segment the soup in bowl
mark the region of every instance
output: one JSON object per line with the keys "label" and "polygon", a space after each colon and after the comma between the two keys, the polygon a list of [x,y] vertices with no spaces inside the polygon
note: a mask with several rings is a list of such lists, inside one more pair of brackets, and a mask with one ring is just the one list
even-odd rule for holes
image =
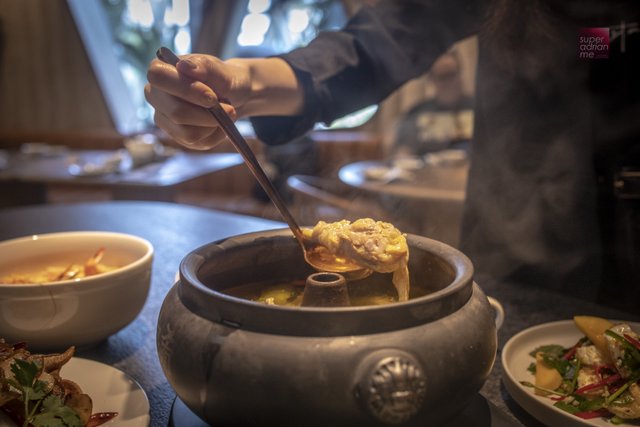
{"label": "soup in bowl", "polygon": [[150,284],[153,247],[148,241],[134,235],[97,231],[74,231],[27,236],[0,242],[0,336],[9,342],[26,342],[30,348],[40,351],[62,350],[72,346],[80,347],[93,345],[104,340],[133,321],[145,304]]}

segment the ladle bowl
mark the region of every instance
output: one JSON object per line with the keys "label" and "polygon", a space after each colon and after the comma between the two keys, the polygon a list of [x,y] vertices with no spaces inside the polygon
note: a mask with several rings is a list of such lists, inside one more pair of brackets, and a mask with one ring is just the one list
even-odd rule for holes
{"label": "ladle bowl", "polygon": [[[376,427],[392,425],[412,426],[444,425],[476,395],[491,371],[496,354],[497,342],[493,311],[486,296],[473,280],[473,266],[467,257],[459,251],[442,243],[421,236],[407,235],[411,289],[410,300],[384,305],[328,307],[307,306],[295,307],[270,305],[229,295],[226,291],[239,285],[304,280],[315,272],[304,260],[298,245],[287,228],[237,236],[205,245],[189,253],[180,264],[180,278],[167,295],[160,311],[157,330],[157,349],[163,371],[181,402],[193,413],[212,426],[301,426]],[[357,284],[391,280],[387,275],[374,273]]]}
{"label": "ladle bowl", "polygon": [[301,244],[305,261],[319,272],[339,273],[349,280],[359,280],[367,277],[372,274],[372,270],[365,268],[346,258],[338,257],[327,250],[323,247],[315,244],[303,236]]}

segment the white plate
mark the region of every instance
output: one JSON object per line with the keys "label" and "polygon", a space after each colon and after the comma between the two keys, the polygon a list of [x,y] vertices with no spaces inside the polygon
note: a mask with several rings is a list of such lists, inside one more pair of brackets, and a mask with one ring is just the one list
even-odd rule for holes
{"label": "white plate", "polygon": [[[569,347],[576,343],[583,335],[575,326],[573,320],[567,320],[542,324],[527,329],[513,336],[505,345],[501,357],[504,371],[503,381],[508,392],[520,406],[540,421],[550,427],[581,427],[588,426],[609,427],[613,425],[602,418],[588,420],[584,420],[559,409],[553,406],[554,401],[547,397],[535,395],[532,388],[520,385],[520,381],[534,382],[534,377],[527,369],[534,360],[528,353],[541,345],[556,344]],[[640,330],[640,323],[626,322],[636,331]]]}
{"label": "white plate", "polygon": [[[85,393],[89,394],[93,402],[93,412],[117,412],[118,416],[109,422],[102,425],[102,427],[148,427],[150,422],[148,398],[138,383],[123,372],[109,365],[86,359],[73,357],[61,370],[62,377],[76,382]],[[0,412],[0,427],[12,427],[15,425]]]}
{"label": "white plate", "polygon": [[364,175],[366,179],[380,183],[388,183],[399,180],[410,181],[414,180],[414,174],[410,170],[406,170],[398,167],[374,166],[364,169]]}
{"label": "white plate", "polygon": [[424,166],[424,162],[421,158],[412,156],[406,157],[400,157],[393,160],[392,163],[393,167],[398,168],[405,170],[414,170],[414,171],[422,169]]}
{"label": "white plate", "polygon": [[448,149],[446,150],[442,150],[429,153],[424,156],[424,160],[425,164],[432,166],[455,166],[463,164],[468,161],[468,155],[465,150],[457,149]]}

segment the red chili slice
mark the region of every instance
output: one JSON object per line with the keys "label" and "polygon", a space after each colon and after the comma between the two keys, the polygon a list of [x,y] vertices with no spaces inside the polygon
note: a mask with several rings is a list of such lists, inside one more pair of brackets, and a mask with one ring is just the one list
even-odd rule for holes
{"label": "red chili slice", "polygon": [[583,340],[581,339],[568,350],[567,353],[564,354],[562,358],[565,360],[569,360],[573,357],[577,350],[577,348],[581,346],[583,342]]}
{"label": "red chili slice", "polygon": [[588,384],[576,390],[574,394],[583,394],[588,391],[606,386],[612,384],[621,379],[621,376],[618,374],[614,374],[598,382]]}
{"label": "red chili slice", "polygon": [[580,412],[573,414],[580,418],[585,419],[591,419],[595,418],[606,417],[610,415],[609,411],[604,408],[600,409],[589,411]]}
{"label": "red chili slice", "polygon": [[640,341],[637,340],[628,334],[623,334],[624,338],[631,344],[639,350],[640,350]]}
{"label": "red chili slice", "polygon": [[19,342],[14,344],[13,345],[13,349],[16,350],[22,349],[26,349],[27,345],[27,343],[25,342]]}
{"label": "red chili slice", "polygon": [[101,412],[99,413],[95,413],[91,415],[85,427],[96,427],[101,425],[111,420],[117,416],[119,412]]}

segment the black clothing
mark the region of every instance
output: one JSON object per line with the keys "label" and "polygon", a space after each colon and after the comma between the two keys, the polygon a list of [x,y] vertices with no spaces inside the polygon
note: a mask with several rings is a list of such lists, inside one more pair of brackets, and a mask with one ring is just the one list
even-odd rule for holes
{"label": "black clothing", "polygon": [[[579,59],[578,34],[583,27],[607,27],[640,22],[640,10],[635,1],[525,1],[517,0],[473,1],[393,1],[383,1],[373,8],[362,8],[342,31],[323,34],[308,46],[282,56],[293,68],[305,86],[305,111],[301,117],[252,119],[258,136],[269,143],[281,143],[308,129],[316,121],[328,122],[384,98],[406,81],[420,75],[455,42],[474,33],[478,34],[479,48],[474,134],[471,146],[471,165],[460,247],[473,261],[479,282],[504,282],[545,287],[594,300],[601,282],[611,289],[623,289],[621,281],[628,281],[624,297],[627,308],[640,309],[638,246],[639,224],[632,222],[622,226],[627,234],[626,253],[613,253],[617,244],[610,234],[600,234],[622,225],[602,222],[608,218],[599,214],[612,209],[615,217],[639,217],[621,212],[611,184],[613,174],[632,160],[625,153],[640,143],[640,32],[627,31],[622,49],[622,36],[610,42],[609,59]],[[627,270],[612,267],[612,261],[624,263]],[[598,201],[610,204],[599,209]]]}

